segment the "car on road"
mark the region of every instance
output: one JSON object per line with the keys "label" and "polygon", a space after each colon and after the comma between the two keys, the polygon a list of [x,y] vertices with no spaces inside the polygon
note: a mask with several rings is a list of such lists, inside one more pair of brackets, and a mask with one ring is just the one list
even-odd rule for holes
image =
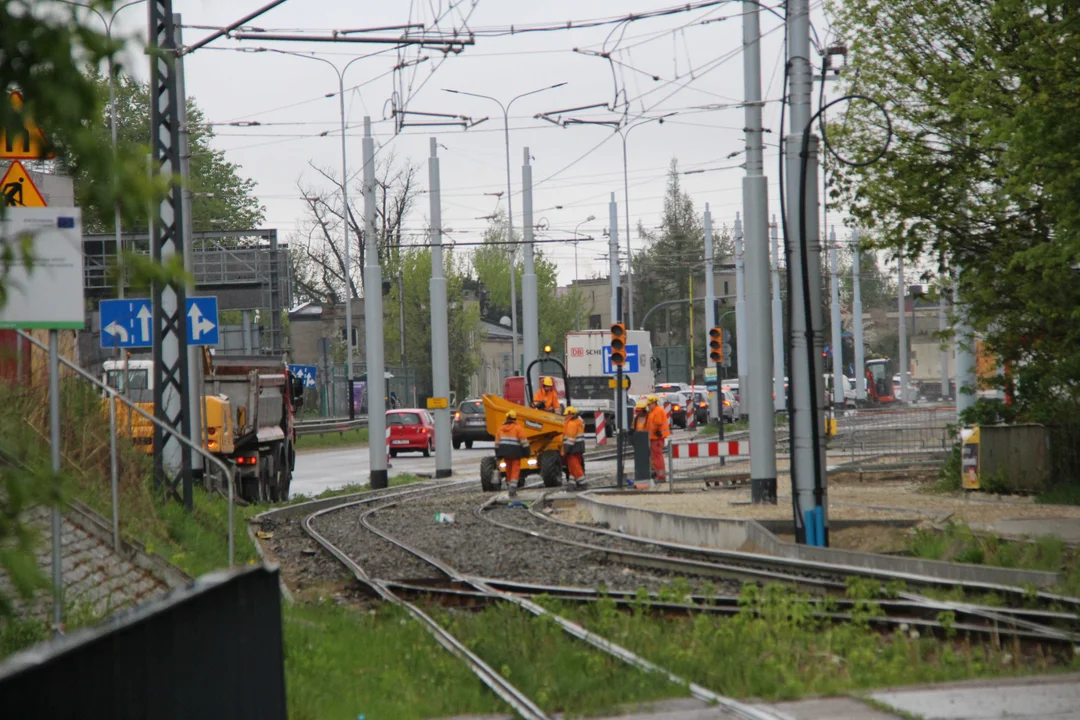
{"label": "car on road", "polygon": [[671,425],[678,428],[685,429],[687,425],[687,411],[689,404],[690,393],[678,392],[656,392],[661,407],[670,406],[670,418]]}
{"label": "car on road", "polygon": [[722,390],[722,394],[721,414],[725,423],[734,423],[739,411],[739,401],[731,390]]}
{"label": "car on road", "polygon": [[452,445],[454,449],[459,449],[463,443],[466,448],[471,449],[475,441],[494,441],[493,436],[487,431],[485,412],[482,399],[467,399],[460,403],[452,416]]}
{"label": "car on road", "polygon": [[658,383],[654,385],[654,393],[658,394],[662,393],[679,392],[684,392],[690,390],[690,386],[685,383]]}
{"label": "car on road", "polygon": [[710,400],[708,391],[703,389],[699,390],[695,388],[690,402],[694,412],[695,424],[700,426],[705,424],[709,421],[710,404]]}
{"label": "car on road", "polygon": [[428,410],[411,408],[407,409],[391,410],[386,413],[386,424],[389,431],[389,457],[396,457],[399,452],[414,451],[421,452],[424,457],[429,457],[434,448],[435,439],[434,434],[434,420]]}

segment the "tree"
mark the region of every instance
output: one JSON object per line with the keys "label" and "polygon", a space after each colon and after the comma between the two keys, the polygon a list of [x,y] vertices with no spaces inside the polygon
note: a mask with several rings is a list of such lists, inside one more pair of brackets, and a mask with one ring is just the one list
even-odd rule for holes
{"label": "tree", "polygon": [[[333,189],[297,183],[299,191],[307,205],[307,216],[302,230],[290,238],[294,292],[298,300],[337,304],[347,297],[360,298],[364,290],[363,268],[366,261],[366,243],[363,225],[363,189],[354,176],[350,177],[349,238],[351,268],[346,272],[343,238],[343,216],[341,200],[341,180],[331,170],[312,166]],[[392,153],[376,163],[376,212],[375,225],[380,262],[384,264],[384,277],[396,276],[396,266],[387,268],[386,263],[394,259],[407,238],[403,224],[411,211],[418,191],[418,167],[408,161],[399,164]]]}
{"label": "tree", "polygon": [[[558,292],[557,265],[545,256],[541,245],[534,245],[534,268],[537,279],[538,320],[540,345],[550,344],[553,348],[563,348],[567,332],[583,329],[586,318],[580,295],[575,288],[561,295]],[[499,212],[490,222],[482,237],[485,244],[473,250],[471,262],[476,279],[489,293],[487,318],[497,323],[501,317],[510,315],[510,277],[511,257],[517,255],[518,245],[509,246],[504,244],[506,236],[506,214]],[[523,261],[515,257],[514,266],[519,326],[523,316],[522,293]],[[520,234],[514,232],[514,241],[520,240]],[[533,358],[526,358],[530,363]]]}
{"label": "tree", "polygon": [[[49,132],[46,145],[98,180],[87,196],[101,206],[111,206],[117,197],[128,198],[133,205],[145,206],[154,195],[145,175],[144,159],[125,147],[115,158],[109,145],[99,143],[83,120],[99,115],[103,104],[97,86],[85,75],[86,65],[97,66],[117,52],[126,38],[117,37],[112,40],[80,23],[77,8],[47,0],[6,0],[0,3],[0,76],[5,94],[17,90],[23,95],[23,105],[17,109],[6,101],[0,102],[0,126],[9,137],[20,133],[30,119]],[[12,580],[15,590],[27,598],[35,589],[49,586],[37,566],[34,552],[36,536],[25,524],[24,510],[37,504],[54,505],[61,503],[62,478],[38,465],[24,469],[13,464],[0,468],[0,568]],[[9,270],[25,250],[6,244],[0,250],[0,307],[7,301],[4,289]],[[0,616],[11,612],[11,603],[4,590],[0,590]],[[111,3],[100,0],[88,0],[87,4],[106,9]]]}
{"label": "tree", "polygon": [[[388,358],[396,357],[400,363],[400,332],[399,311],[404,307],[405,319],[405,357],[410,367],[416,368],[424,386],[430,387],[432,375],[432,354],[430,308],[431,252],[429,248],[413,248],[403,246],[396,261],[402,272],[402,284],[394,283],[384,306],[384,335]],[[450,372],[450,386],[461,398],[468,394],[471,377],[479,366],[479,328],[480,312],[476,303],[465,303],[464,283],[468,276],[466,264],[452,252],[444,250],[444,275],[447,281],[449,366]],[[399,303],[399,292],[404,288],[404,303]]]}
{"label": "tree", "polygon": [[[900,0],[888,4],[872,0],[848,0],[835,6],[838,28],[850,40],[853,90],[883,101],[892,118],[895,137],[882,161],[863,168],[837,167],[837,196],[851,203],[852,213],[864,227],[876,229],[876,243],[915,259],[922,255],[945,260],[942,269],[959,275],[959,290],[970,320],[1021,387],[1017,398],[1033,419],[1074,416],[1080,397],[1080,337],[1073,331],[1080,316],[1080,287],[1073,269],[1080,257],[1080,167],[1074,158],[1080,135],[1080,66],[1074,61],[1080,51],[1077,7],[1067,0],[958,0]],[[880,113],[857,104],[830,128],[831,141],[853,159],[866,160],[881,148],[885,138]]]}
{"label": "tree", "polygon": [[[192,193],[192,226],[194,231],[254,229],[262,225],[265,209],[254,194],[256,182],[240,175],[240,166],[226,160],[224,152],[212,148],[214,133],[194,98],[187,97],[187,116],[191,157],[189,173]],[[149,86],[124,75],[116,77],[117,141],[127,152],[146,155],[150,133]],[[83,209],[84,229],[88,232],[110,232],[114,226],[114,206],[100,204],[95,197],[95,177],[91,169],[72,162],[75,172],[75,188],[77,201]],[[95,116],[98,120],[87,127],[97,141],[107,148],[111,143],[109,106],[105,104]],[[147,204],[128,207],[129,227],[145,229],[147,225]],[[108,78],[92,71],[90,78],[101,96],[108,97]]]}

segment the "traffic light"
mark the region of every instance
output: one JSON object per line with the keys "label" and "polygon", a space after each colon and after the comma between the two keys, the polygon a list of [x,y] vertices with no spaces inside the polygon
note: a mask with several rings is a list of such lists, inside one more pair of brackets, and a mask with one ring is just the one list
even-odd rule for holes
{"label": "traffic light", "polygon": [[721,328],[717,327],[712,327],[709,332],[709,357],[711,362],[718,364],[723,363],[723,332]]}
{"label": "traffic light", "polygon": [[612,367],[623,367],[626,361],[626,331],[624,323],[615,323],[611,325],[611,363]]}

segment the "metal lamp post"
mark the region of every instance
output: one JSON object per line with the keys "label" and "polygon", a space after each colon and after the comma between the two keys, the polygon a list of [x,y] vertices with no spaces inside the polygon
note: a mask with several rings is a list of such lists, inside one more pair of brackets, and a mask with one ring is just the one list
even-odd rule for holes
{"label": "metal lamp post", "polygon": [[347,377],[350,381],[354,376],[354,364],[351,281],[351,261],[349,243],[349,217],[347,160],[346,143],[346,128],[344,98],[344,76],[351,64],[367,56],[360,56],[352,59],[340,69],[331,61],[312,55],[276,49],[258,48],[252,52],[267,51],[321,62],[332,68],[338,77],[339,85],[339,112],[341,139],[341,156],[343,211],[342,215],[345,271],[344,276],[346,299],[346,339],[347,353],[346,357]]}
{"label": "metal lamp post", "polygon": [[516,248],[513,244],[513,224],[510,157],[508,118],[509,108],[519,99],[569,84],[566,81],[517,95],[504,105],[501,101],[494,97],[477,93],[443,88],[447,92],[490,100],[498,104],[503,113],[504,119],[504,134],[507,182],[507,241],[511,250],[510,273],[510,286],[513,362],[516,375],[519,362],[516,299],[517,299],[515,271]]}
{"label": "metal lamp post", "polygon": [[575,268],[575,282],[578,282],[578,239],[577,241],[578,229],[582,224],[596,220],[595,215],[590,215],[584,220],[580,222],[575,226],[574,235]]}

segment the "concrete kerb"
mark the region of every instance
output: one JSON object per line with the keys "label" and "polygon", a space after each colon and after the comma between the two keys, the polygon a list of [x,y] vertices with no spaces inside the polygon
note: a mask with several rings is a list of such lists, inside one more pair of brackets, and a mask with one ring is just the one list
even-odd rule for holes
{"label": "concrete kerb", "polygon": [[[1045,588],[1055,585],[1060,579],[1060,573],[972,565],[838,549],[806,546],[782,541],[764,524],[756,520],[692,516],[626,506],[598,500],[594,496],[600,494],[612,494],[597,490],[585,492],[577,498],[578,505],[588,511],[595,522],[601,522],[624,533],[650,539],[733,552],[744,552],[748,546],[763,554],[796,560],[843,565],[864,569],[871,573],[891,573],[950,581]],[[868,521],[856,523],[862,525],[879,523]]]}

